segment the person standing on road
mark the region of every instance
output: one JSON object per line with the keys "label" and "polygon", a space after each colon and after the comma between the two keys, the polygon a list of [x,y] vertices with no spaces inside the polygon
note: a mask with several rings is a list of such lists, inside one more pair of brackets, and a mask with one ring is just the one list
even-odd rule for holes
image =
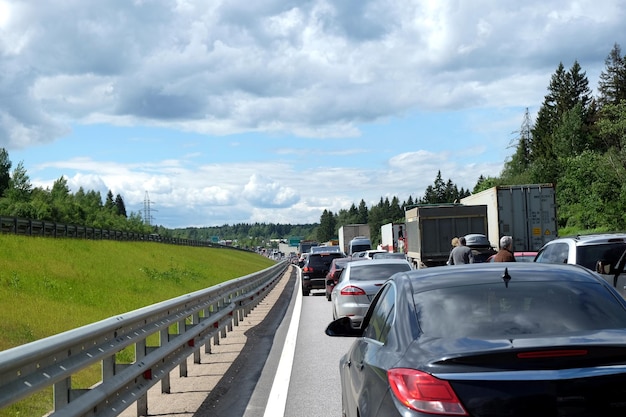
{"label": "person standing on road", "polygon": [[457,265],[474,263],[474,259],[473,254],[470,248],[466,246],[466,241],[465,237],[460,237],[458,246],[454,247],[450,253],[448,261],[448,265]]}
{"label": "person standing on road", "polygon": [[494,262],[516,262],[514,255],[512,251],[513,240],[511,236],[502,236],[499,243],[500,248],[498,252],[494,257]]}

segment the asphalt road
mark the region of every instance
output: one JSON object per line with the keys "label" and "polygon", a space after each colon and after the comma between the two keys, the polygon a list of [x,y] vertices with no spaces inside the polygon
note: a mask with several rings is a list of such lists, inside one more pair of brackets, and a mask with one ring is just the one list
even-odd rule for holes
{"label": "asphalt road", "polygon": [[303,298],[296,348],[284,417],[314,417],[341,416],[341,401],[339,371],[339,359],[348,349],[354,339],[331,337],[325,335],[324,331],[329,322],[332,321],[331,305],[326,299],[323,292],[317,293],[312,291],[311,295]]}
{"label": "asphalt road", "polygon": [[[341,415],[341,400],[339,374],[339,360],[353,342],[353,338],[334,338],[325,335],[324,330],[332,319],[331,306],[322,292],[313,292],[307,298],[301,295],[298,268],[293,268],[283,279],[281,288],[277,287],[246,319],[215,346],[211,354],[203,354],[202,364],[188,364],[190,375],[185,378],[177,378],[176,371],[172,377],[172,393],[161,394],[159,383],[148,394],[149,416],[170,417],[207,417],[211,416],[238,417],[325,417]],[[123,412],[123,417],[136,417],[136,407],[132,406]]]}

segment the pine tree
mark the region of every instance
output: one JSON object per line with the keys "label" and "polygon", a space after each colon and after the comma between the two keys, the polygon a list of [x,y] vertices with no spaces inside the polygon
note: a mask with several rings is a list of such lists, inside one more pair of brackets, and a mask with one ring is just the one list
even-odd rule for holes
{"label": "pine tree", "polygon": [[[517,179],[526,175],[526,172],[531,163],[531,143],[532,137],[531,133],[532,129],[532,124],[528,108],[526,108],[521,127],[519,132],[519,136],[515,145],[515,152],[511,159],[505,162],[504,168],[501,176],[506,182],[515,183]],[[522,179],[521,183],[528,182],[523,180]]]}
{"label": "pine tree", "polygon": [[601,107],[608,104],[617,104],[621,101],[626,99],[626,56],[622,56],[619,44],[615,43],[613,48],[609,54],[605,61],[605,70],[601,71],[598,89],[599,94],[598,101]]}
{"label": "pine tree", "polygon": [[358,214],[357,223],[360,224],[367,224],[369,219],[367,206],[364,200],[362,199],[359,204],[358,210]]}
{"label": "pine tree", "polygon": [[115,205],[117,210],[117,214],[126,218],[128,217],[126,211],[125,204],[121,195],[119,194],[118,193],[115,199]]}
{"label": "pine tree", "polygon": [[332,239],[335,235],[336,226],[335,217],[331,211],[325,209],[321,216],[320,221],[320,225],[317,231],[317,237],[318,241],[322,242],[326,242]]}
{"label": "pine tree", "polygon": [[105,203],[105,207],[108,209],[116,209],[112,191],[110,190],[109,190],[106,197]]}
{"label": "pine tree", "polygon": [[9,189],[10,179],[11,177],[10,172],[12,164],[9,158],[9,155],[5,148],[0,148],[0,198],[4,195],[5,190]]}

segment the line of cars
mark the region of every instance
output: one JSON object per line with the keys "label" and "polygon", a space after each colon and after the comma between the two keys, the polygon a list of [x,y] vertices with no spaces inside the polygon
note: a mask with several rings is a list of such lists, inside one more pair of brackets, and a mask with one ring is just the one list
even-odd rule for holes
{"label": "line of cars", "polygon": [[[332,336],[355,337],[355,342],[339,363],[342,388],[342,415],[349,417],[386,416],[414,417],[435,415],[485,417],[508,416],[622,416],[626,412],[626,300],[615,287],[626,284],[621,277],[626,261],[626,234],[557,239],[540,250],[533,262],[497,263],[486,262],[471,265],[443,266],[398,272],[383,280],[371,292],[359,295],[370,304],[362,314],[349,316],[333,310],[334,319],[327,327],[326,334]],[[344,267],[345,272],[363,264],[377,260],[348,262]],[[341,287],[341,275],[330,296]]]}

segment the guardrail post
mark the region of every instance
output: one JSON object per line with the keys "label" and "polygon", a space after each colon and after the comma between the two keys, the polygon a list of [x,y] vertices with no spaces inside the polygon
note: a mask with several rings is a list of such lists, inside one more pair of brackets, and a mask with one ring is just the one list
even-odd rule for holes
{"label": "guardrail post", "polygon": [[[182,360],[179,366],[179,376],[182,377],[188,377],[188,373],[187,360]],[[178,322],[177,331],[177,337],[185,332],[186,324],[186,318],[184,318]]]}
{"label": "guardrail post", "polygon": [[[169,372],[164,375],[161,381],[161,393],[171,393],[170,373]],[[169,338],[169,332],[168,328],[163,328],[165,329],[160,330],[159,334],[160,338],[160,346],[164,346],[168,342]]]}
{"label": "guardrail post", "polygon": [[[218,331],[217,330],[214,336],[214,340],[213,344],[216,346],[220,344],[220,332]],[[217,301],[217,303],[212,305],[213,308],[212,308],[214,312],[219,312],[221,304],[221,301]],[[215,323],[218,325],[219,325],[219,323]]]}
{"label": "guardrail post", "polygon": [[[148,416],[148,396],[147,392],[140,396],[136,402],[137,416]],[[139,340],[135,343],[135,362],[140,362],[146,355],[147,353],[146,338]]]}
{"label": "guardrail post", "polygon": [[71,385],[71,376],[58,382],[53,385],[53,408],[55,411],[61,409],[69,404]]}
{"label": "guardrail post", "polygon": [[[193,361],[196,365],[201,363],[201,356],[200,349],[195,349],[193,353]],[[192,320],[192,326],[194,326],[201,322],[200,321],[199,313],[197,312],[191,316]]]}

